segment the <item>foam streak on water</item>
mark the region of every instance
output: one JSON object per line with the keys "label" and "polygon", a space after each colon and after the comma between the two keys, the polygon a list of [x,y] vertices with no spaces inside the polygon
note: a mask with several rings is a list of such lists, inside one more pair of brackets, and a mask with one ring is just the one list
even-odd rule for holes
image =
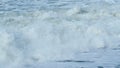
{"label": "foam streak on water", "polygon": [[[22,66],[23,68],[25,64],[35,65],[32,63],[39,63],[47,61],[60,60],[68,60],[76,58],[76,54],[79,53],[90,52],[95,50],[104,49],[112,49],[119,48],[120,46],[120,22],[120,16],[119,9],[120,7],[119,2],[112,0],[108,1],[108,0],[95,1],[97,0],[89,1],[85,1],[79,0],[81,1],[64,0],[66,1],[58,0],[53,0],[55,1],[47,0],[28,0],[22,1],[14,0],[1,0],[0,3],[0,68],[18,68],[18,66],[21,68]],[[85,60],[81,60],[79,61],[83,61]]]}

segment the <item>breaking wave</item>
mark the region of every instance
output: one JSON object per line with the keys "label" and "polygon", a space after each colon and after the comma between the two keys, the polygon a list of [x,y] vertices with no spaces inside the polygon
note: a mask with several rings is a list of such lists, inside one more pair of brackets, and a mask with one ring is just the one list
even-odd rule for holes
{"label": "breaking wave", "polygon": [[[59,9],[55,9],[55,7],[51,9],[46,10],[46,9],[35,10],[29,11],[0,11],[0,56],[0,67],[12,68],[16,66],[17,65],[21,66],[25,64],[26,63],[36,62],[40,62],[52,60],[56,60],[69,59],[74,58],[74,54],[78,52],[87,52],[91,51],[95,49],[112,48],[116,48],[120,46],[120,25],[119,21],[120,16],[119,9],[120,6],[118,4],[114,4],[112,5],[108,3],[97,3],[95,4],[94,2],[87,5],[78,5],[78,4],[73,6],[67,7],[68,5],[62,3],[62,4]],[[101,5],[103,6],[98,6]]]}

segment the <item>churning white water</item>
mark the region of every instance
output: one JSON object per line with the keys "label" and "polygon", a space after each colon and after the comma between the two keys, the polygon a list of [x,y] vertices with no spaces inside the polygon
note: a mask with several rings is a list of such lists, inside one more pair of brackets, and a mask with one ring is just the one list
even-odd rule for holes
{"label": "churning white water", "polygon": [[[93,1],[85,0],[63,0],[27,0],[23,1],[13,0],[1,0],[0,3],[0,68],[16,68],[20,67],[24,68],[25,63],[26,64],[35,65],[33,64],[49,61],[59,60],[70,59],[76,58],[76,53],[89,52],[96,50],[103,49],[112,49],[119,48],[120,46],[120,9],[119,1],[115,0],[91,0]],[[28,68],[32,68],[32,65],[31,67]]]}

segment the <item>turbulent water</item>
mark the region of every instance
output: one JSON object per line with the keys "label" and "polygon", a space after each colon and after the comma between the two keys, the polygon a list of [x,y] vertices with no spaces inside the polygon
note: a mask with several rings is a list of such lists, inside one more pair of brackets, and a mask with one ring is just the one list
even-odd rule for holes
{"label": "turbulent water", "polygon": [[[116,62],[120,62],[120,61],[117,60],[120,55],[119,52],[109,51],[110,50],[109,49],[113,50],[117,49],[116,50],[120,48],[120,1],[116,0],[63,0],[21,0],[23,1],[17,0],[0,0],[0,68],[19,68],[17,67],[24,68],[37,68],[37,67],[40,63],[52,61],[67,60],[80,58],[87,59],[82,57],[84,57],[89,56],[94,54],[91,52],[97,52],[95,55],[100,52],[100,56],[103,53],[104,53],[112,57],[108,57],[102,58],[102,60],[106,60],[108,58],[110,59],[114,57],[114,53],[115,55],[116,53],[117,59],[113,59],[112,64],[116,64]],[[92,53],[84,56],[80,55],[75,55],[77,54],[86,53],[90,53],[88,52]],[[100,62],[105,62],[97,60],[99,65]],[[40,67],[43,68],[50,68],[48,67]],[[108,51],[104,52],[104,50],[108,50]],[[36,66],[36,67],[32,67],[32,66]],[[65,67],[61,67],[59,68],[63,68]],[[68,68],[70,67],[66,67],[64,68]],[[101,49],[103,49],[103,50],[102,52]],[[110,62],[112,61],[107,61]]]}

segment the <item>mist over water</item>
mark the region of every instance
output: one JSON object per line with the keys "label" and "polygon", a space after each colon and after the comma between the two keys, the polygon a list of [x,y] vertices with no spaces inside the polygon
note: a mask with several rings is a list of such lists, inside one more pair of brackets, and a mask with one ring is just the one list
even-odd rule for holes
{"label": "mist over water", "polygon": [[96,50],[103,49],[110,49],[119,48],[120,46],[120,23],[120,19],[119,7],[120,9],[119,1],[115,0],[100,0],[96,1],[96,0],[91,1],[87,0],[63,0],[27,0],[23,1],[15,0],[1,0],[0,3],[0,68],[16,68],[20,67],[20,68],[27,64],[31,64],[44,62],[48,61],[72,59],[76,57],[76,53],[89,52]]}

